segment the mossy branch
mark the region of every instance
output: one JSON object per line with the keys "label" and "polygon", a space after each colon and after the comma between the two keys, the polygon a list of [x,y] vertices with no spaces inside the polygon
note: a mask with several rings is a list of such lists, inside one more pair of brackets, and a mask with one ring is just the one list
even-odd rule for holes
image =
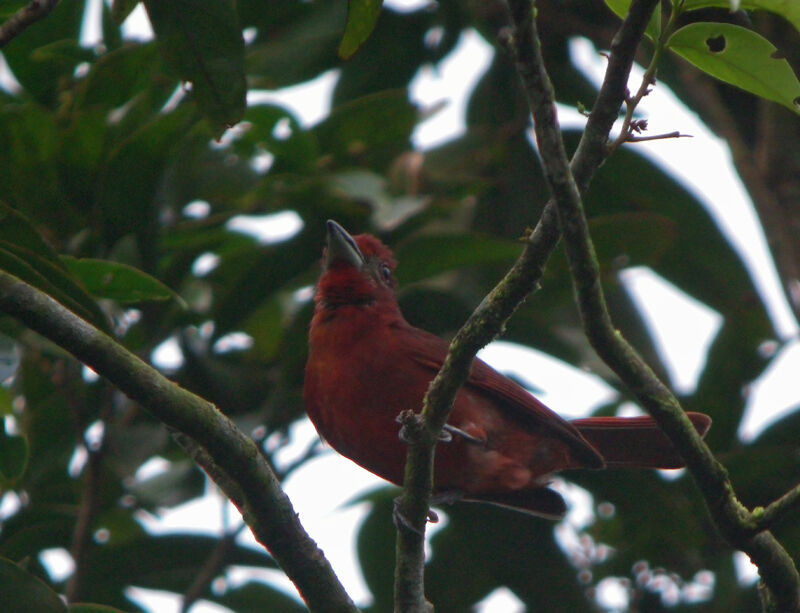
{"label": "mossy branch", "polygon": [[[454,337],[444,364],[429,388],[420,414],[406,414],[403,419],[409,446],[403,492],[397,502],[397,511],[402,520],[398,522],[397,551],[395,578],[395,611],[425,612],[431,609],[424,596],[424,531],[429,512],[435,445],[446,422],[458,389],[466,381],[472,361],[478,350],[496,337],[520,303],[537,287],[546,263],[560,238],[555,204],[552,200],[546,206],[536,227],[527,238],[523,252],[508,273],[486,297]],[[572,172],[581,191],[586,190],[594,174],[608,155],[608,136],[627,94],[626,86],[635,53],[657,0],[634,1],[612,44],[606,76],[572,162]],[[501,42],[512,51],[520,63],[528,64],[527,49],[534,41],[517,38],[513,29],[506,29],[500,33]],[[537,122],[552,121],[557,123],[554,109],[541,106],[533,111]],[[534,70],[523,70],[523,82],[531,100],[530,90],[540,87]],[[510,2],[513,15],[530,14],[530,5],[525,2]]]}
{"label": "mossy branch", "polygon": [[[588,339],[599,355],[614,371],[655,419],[681,454],[701,491],[711,514],[724,537],[734,546],[747,553],[758,569],[768,596],[764,600],[777,610],[787,613],[800,611],[800,578],[790,556],[769,531],[752,532],[763,513],[751,514],[737,499],[725,469],[716,459],[693,427],[676,398],[615,328],[608,311],[601,284],[598,264],[583,208],[580,189],[570,169],[557,121],[552,87],[541,56],[535,21],[532,17],[530,2],[520,2],[514,15],[520,72],[524,82],[532,81],[536,86],[527,88],[535,120],[536,136],[546,179],[557,205],[560,225],[564,238],[581,316]],[[781,508],[794,505],[796,496],[790,493]]]}
{"label": "mossy branch", "polygon": [[267,549],[297,587],[311,610],[351,612],[357,611],[322,552],[304,530],[289,500],[255,444],[209,402],[176,385],[111,338],[41,291],[5,272],[0,272],[0,311],[19,319],[27,326],[71,353],[79,360],[107,379],[171,429],[179,433],[178,439],[236,505],[256,538]]}
{"label": "mossy branch", "polygon": [[0,48],[2,48],[31,25],[44,18],[54,9],[59,0],[32,0],[29,4],[21,8],[8,19],[0,25]]}

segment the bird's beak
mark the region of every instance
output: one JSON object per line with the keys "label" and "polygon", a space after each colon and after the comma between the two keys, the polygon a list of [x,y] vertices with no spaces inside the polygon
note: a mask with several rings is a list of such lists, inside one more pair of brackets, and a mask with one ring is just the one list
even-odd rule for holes
{"label": "bird's beak", "polygon": [[343,227],[333,220],[327,220],[327,247],[325,259],[325,268],[329,269],[335,261],[342,261],[360,270],[364,264],[365,258],[352,237]]}

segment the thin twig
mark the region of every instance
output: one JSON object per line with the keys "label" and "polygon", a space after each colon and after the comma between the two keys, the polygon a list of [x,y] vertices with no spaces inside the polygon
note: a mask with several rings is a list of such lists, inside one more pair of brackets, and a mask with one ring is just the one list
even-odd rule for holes
{"label": "thin twig", "polygon": [[800,484],[792,489],[766,507],[761,507],[754,509],[753,513],[754,529],[761,531],[769,529],[776,523],[790,512],[797,510],[800,506]]}
{"label": "thin twig", "polygon": [[20,9],[0,26],[0,48],[2,48],[29,26],[45,17],[51,12],[58,2],[58,0],[32,0],[29,4]]}
{"label": "thin twig", "polygon": [[630,143],[637,142],[641,142],[657,140],[662,140],[676,138],[692,138],[692,135],[687,134],[683,134],[677,131],[667,133],[644,136],[637,136],[629,135],[626,141]]}
{"label": "thin twig", "polygon": [[215,578],[226,564],[235,547],[237,537],[247,525],[243,522],[239,527],[226,533],[220,538],[212,552],[205,561],[191,585],[184,594],[180,609],[181,613],[187,613],[192,606],[204,595]]}
{"label": "thin twig", "polygon": [[83,593],[86,587],[84,578],[87,570],[88,555],[92,540],[92,527],[97,513],[101,491],[101,477],[103,457],[101,449],[95,450],[89,449],[87,444],[88,459],[84,469],[84,477],[82,485],[78,517],[74,529],[70,553],[74,563],[74,570],[67,584],[65,594],[67,602],[76,602],[84,599]]}
{"label": "thin twig", "polygon": [[[100,504],[103,485],[103,464],[106,447],[106,437],[102,438],[97,446],[93,446],[91,441],[86,440],[87,422],[80,415],[85,412],[77,404],[76,395],[65,389],[72,414],[75,418],[78,437],[87,452],[88,458],[84,468],[78,514],[73,533],[70,551],[74,564],[74,569],[65,589],[65,596],[68,603],[83,600],[86,587],[85,580],[89,558],[89,551],[93,541],[93,534],[92,530]],[[110,413],[113,393],[113,387],[106,385],[103,404],[100,413],[100,419],[105,421]]]}

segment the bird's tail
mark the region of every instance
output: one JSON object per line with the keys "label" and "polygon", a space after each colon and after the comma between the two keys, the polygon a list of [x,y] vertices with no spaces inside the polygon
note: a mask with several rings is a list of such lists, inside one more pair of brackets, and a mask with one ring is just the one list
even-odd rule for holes
{"label": "bird's tail", "polygon": [[[651,417],[593,417],[574,420],[570,422],[590,444],[596,448],[605,460],[607,466],[612,467],[666,468],[683,468],[684,463],[671,443]],[[711,424],[711,417],[700,413],[688,412],[687,415],[700,435],[704,436]]]}

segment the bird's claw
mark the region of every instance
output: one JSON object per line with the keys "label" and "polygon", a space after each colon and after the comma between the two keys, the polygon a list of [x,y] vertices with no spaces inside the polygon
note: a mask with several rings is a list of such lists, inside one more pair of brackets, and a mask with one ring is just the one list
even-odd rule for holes
{"label": "bird's claw", "polygon": [[468,442],[474,444],[484,446],[485,441],[474,436],[459,428],[445,423],[439,440],[443,442],[448,442],[452,441],[454,435],[461,437]]}
{"label": "bird's claw", "polygon": [[395,421],[401,425],[398,434],[399,439],[407,444],[411,444],[414,437],[412,435],[412,431],[419,432],[422,426],[422,421],[421,416],[413,411],[408,409],[400,412],[396,418]]}
{"label": "bird's claw", "polygon": [[[404,528],[420,536],[424,536],[424,532],[416,528],[400,510],[400,499],[395,497],[394,501],[392,514],[393,522],[396,528]],[[431,523],[438,523],[439,519],[438,515],[434,510],[429,508],[427,512],[426,522]]]}

